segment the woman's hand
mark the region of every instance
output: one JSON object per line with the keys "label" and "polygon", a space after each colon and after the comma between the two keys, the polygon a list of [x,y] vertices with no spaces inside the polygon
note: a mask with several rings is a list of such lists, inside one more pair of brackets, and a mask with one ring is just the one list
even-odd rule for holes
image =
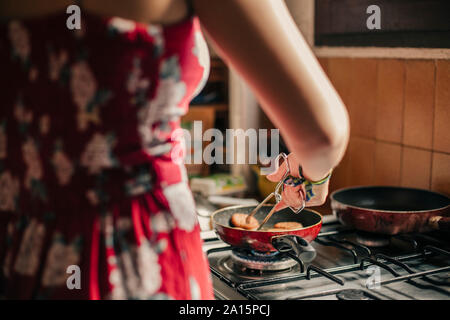
{"label": "woman's hand", "polygon": [[[324,183],[319,185],[312,185],[312,193],[315,194],[306,202],[306,195],[305,183],[294,187],[285,185],[282,194],[282,200],[276,205],[277,211],[287,207],[291,207],[298,210],[302,205],[303,201],[305,201],[307,207],[318,206],[322,205],[326,200],[328,194],[329,180]],[[292,153],[288,155],[288,160],[290,171],[290,175],[294,177],[300,177],[299,169],[300,163]],[[268,181],[279,182],[283,177],[286,171],[286,162],[283,162],[275,172],[267,176]],[[303,173],[306,179],[308,174]]]}

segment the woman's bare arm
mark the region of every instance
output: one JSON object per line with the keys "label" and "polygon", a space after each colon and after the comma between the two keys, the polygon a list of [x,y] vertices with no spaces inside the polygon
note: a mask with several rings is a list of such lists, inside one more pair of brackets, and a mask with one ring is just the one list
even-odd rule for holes
{"label": "woman's bare arm", "polygon": [[265,112],[282,133],[288,146],[302,166],[306,176],[313,180],[319,180],[340,162],[347,146],[349,134],[349,123],[347,111],[342,101],[324,73],[315,57],[291,17],[283,1],[278,0],[194,0],[194,7],[207,34],[211,38],[222,57],[247,81],[260,102]]}

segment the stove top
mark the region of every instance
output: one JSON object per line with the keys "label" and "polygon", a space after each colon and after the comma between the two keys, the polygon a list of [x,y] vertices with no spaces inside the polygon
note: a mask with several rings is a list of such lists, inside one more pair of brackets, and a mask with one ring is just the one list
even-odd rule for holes
{"label": "stove top", "polygon": [[203,232],[204,246],[210,265],[216,299],[280,300],[284,299],[327,300],[409,300],[450,299],[450,238],[448,233],[438,231],[424,234],[412,234],[392,236],[379,236],[358,232],[342,226],[330,216],[325,216],[321,232],[311,244],[317,250],[317,256],[313,262],[302,266],[290,257],[278,255],[261,255],[234,249],[217,238],[214,232]]}

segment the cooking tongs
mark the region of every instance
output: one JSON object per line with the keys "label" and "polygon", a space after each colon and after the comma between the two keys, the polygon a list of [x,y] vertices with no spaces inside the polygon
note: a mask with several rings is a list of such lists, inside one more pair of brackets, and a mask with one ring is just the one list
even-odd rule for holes
{"label": "cooking tongs", "polygon": [[[246,223],[250,223],[250,218],[268,201],[274,196],[277,204],[282,200],[282,196],[280,192],[280,187],[283,193],[285,185],[290,186],[294,186],[299,185],[291,181],[297,181],[298,179],[290,176],[290,169],[287,155],[284,153],[280,153],[275,160],[278,165],[280,158],[283,158],[286,163],[286,171],[282,179],[278,183],[275,189],[275,191],[270,194],[248,215],[246,219]],[[273,207],[256,230],[260,230],[264,225],[271,217],[275,213],[276,204]],[[289,207],[293,212],[297,214],[301,212],[306,206],[306,202],[302,192],[300,194],[302,199],[302,203],[301,207],[297,209],[292,207]]]}

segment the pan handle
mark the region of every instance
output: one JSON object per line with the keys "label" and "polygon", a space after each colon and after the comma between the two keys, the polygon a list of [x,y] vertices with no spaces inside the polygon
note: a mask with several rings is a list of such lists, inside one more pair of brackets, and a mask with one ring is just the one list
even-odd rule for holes
{"label": "pan handle", "polygon": [[450,231],[450,217],[442,216],[433,216],[428,220],[428,224],[433,228],[439,230]]}
{"label": "pan handle", "polygon": [[316,251],[306,240],[299,236],[295,235],[283,235],[279,236],[276,236],[271,239],[272,244],[279,252],[286,253],[293,253],[297,258],[303,262],[310,262],[314,260],[316,256]]}

